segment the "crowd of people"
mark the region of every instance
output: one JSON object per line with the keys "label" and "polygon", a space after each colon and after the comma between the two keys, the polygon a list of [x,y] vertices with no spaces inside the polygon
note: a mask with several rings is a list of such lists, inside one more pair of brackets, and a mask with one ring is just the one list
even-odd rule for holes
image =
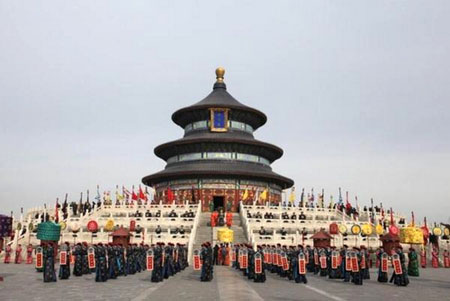
{"label": "crowd of people", "polygon": [[[368,251],[365,246],[350,248],[346,245],[339,250],[333,247],[323,248],[316,248],[299,246],[261,245],[255,251],[251,245],[245,244],[238,244],[231,246],[227,244],[221,244],[211,248],[208,244],[203,250],[213,250],[208,263],[208,270],[212,271],[212,265],[229,265],[242,272],[243,276],[255,282],[266,282],[266,271],[279,276],[300,283],[307,283],[307,274],[316,275],[333,279],[340,279],[344,282],[350,282],[356,285],[363,285],[364,281],[370,279],[369,269],[375,266],[378,271],[377,281],[383,283],[391,282],[398,286],[407,286],[409,282],[409,276],[419,277],[419,265],[417,253],[412,247],[407,255],[404,253],[401,246],[396,247],[389,254],[381,247],[375,253],[376,259],[372,260]],[[389,269],[393,269],[389,280]],[[409,258],[407,265],[406,255]]]}
{"label": "crowd of people", "polygon": [[[44,243],[37,249],[36,264],[37,271],[43,273],[43,278],[44,282],[56,282],[59,277],[62,280],[69,279],[71,275],[78,277],[85,275],[95,273],[95,282],[105,282],[111,279],[116,279],[121,276],[133,275],[148,270],[152,271],[151,282],[160,282],[185,269],[188,265],[187,256],[188,256],[187,247],[180,244],[175,245],[171,243],[167,244],[159,243],[151,246],[142,244],[131,244],[125,247],[123,245],[114,243],[104,244],[101,243],[89,246],[87,243],[79,243],[72,247],[67,242],[59,248],[59,268],[58,277],[56,271],[56,263],[57,253],[55,250],[55,245],[48,243]],[[151,267],[147,264],[151,256]]]}

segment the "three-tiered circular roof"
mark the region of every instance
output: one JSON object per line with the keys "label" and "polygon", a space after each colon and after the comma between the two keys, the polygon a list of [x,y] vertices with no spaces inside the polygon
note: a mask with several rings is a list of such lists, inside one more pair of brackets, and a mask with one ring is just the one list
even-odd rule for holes
{"label": "three-tiered circular roof", "polygon": [[[213,91],[205,98],[196,104],[180,109],[172,115],[172,120],[178,125],[184,128],[197,122],[204,122],[205,127],[200,128],[186,132],[183,138],[163,144],[155,148],[155,154],[166,161],[181,155],[191,154],[220,153],[248,155],[258,158],[262,158],[267,162],[271,163],[283,156],[283,150],[277,146],[254,139],[253,131],[264,125],[267,120],[266,115],[258,110],[247,106],[241,103],[228,93],[223,79],[224,69],[219,67],[216,71],[217,80],[213,87]],[[147,176],[142,179],[143,183],[150,186],[166,181],[189,178],[218,177],[235,178],[253,180],[262,180],[279,185],[284,189],[293,186],[294,182],[290,179],[274,173],[269,165],[256,162],[246,162],[238,160],[211,160],[202,157],[202,159],[179,162],[169,162],[164,170],[152,175]],[[226,110],[228,122],[235,122],[250,127],[251,131],[237,130],[231,127],[222,132],[211,131],[211,114],[214,109]]]}

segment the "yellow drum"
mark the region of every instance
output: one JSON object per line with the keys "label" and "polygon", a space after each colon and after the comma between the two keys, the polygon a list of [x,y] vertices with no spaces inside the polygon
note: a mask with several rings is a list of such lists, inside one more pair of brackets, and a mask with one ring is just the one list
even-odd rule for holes
{"label": "yellow drum", "polygon": [[373,229],[371,225],[367,223],[365,224],[363,224],[361,230],[364,235],[369,236],[373,233]]}
{"label": "yellow drum", "polygon": [[379,235],[383,235],[384,233],[384,229],[382,225],[380,224],[378,224],[375,228],[376,234]]}
{"label": "yellow drum", "polygon": [[432,231],[435,236],[441,236],[443,232],[441,228],[437,227],[434,227]]}
{"label": "yellow drum", "polygon": [[109,219],[106,223],[104,227],[104,231],[105,230],[109,232],[113,230],[114,228],[114,221],[113,219]]}
{"label": "yellow drum", "polygon": [[346,225],[342,224],[340,225],[339,226],[339,231],[341,234],[345,234],[347,233],[347,229]]}
{"label": "yellow drum", "polygon": [[351,231],[353,235],[359,235],[361,232],[361,227],[358,225],[356,224],[351,227]]}
{"label": "yellow drum", "polygon": [[59,223],[60,227],[61,225],[61,231],[64,231],[67,227],[67,226],[66,222],[62,221],[60,222]]}
{"label": "yellow drum", "polygon": [[450,229],[448,228],[444,228],[444,235],[446,236],[450,236]]}
{"label": "yellow drum", "polygon": [[219,241],[222,242],[228,243],[232,243],[234,239],[234,231],[227,228],[221,228],[217,230],[217,236]]}

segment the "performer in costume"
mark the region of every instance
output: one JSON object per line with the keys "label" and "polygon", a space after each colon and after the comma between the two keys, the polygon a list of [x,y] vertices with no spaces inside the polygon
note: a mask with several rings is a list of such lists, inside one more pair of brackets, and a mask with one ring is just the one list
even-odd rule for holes
{"label": "performer in costume", "polygon": [[78,243],[75,247],[73,253],[73,254],[75,257],[74,269],[73,270],[73,275],[78,277],[83,275],[83,266],[82,251],[82,247],[80,243]]}
{"label": "performer in costume", "polygon": [[339,254],[336,250],[332,249],[334,250],[331,253],[330,258],[329,271],[329,278],[332,279],[339,279]]}
{"label": "performer in costume", "polygon": [[160,244],[159,242],[153,250],[154,254],[154,268],[152,272],[151,282],[160,282],[164,279],[162,271],[163,271],[162,264],[162,258],[163,254],[162,253],[162,249]]}
{"label": "performer in costume", "polygon": [[[65,243],[65,244],[61,246],[60,259],[59,278],[59,279],[66,280],[64,279],[69,279],[70,275],[70,246],[68,242]],[[64,262],[63,256],[65,256],[65,260]],[[62,263],[65,262],[65,264]]]}
{"label": "performer in costume", "polygon": [[361,250],[360,254],[361,258],[361,263],[360,265],[363,279],[370,279],[369,262],[369,254],[365,246],[361,245],[363,246],[360,246]]}
{"label": "performer in costume", "polygon": [[398,247],[397,250],[398,251],[392,250],[393,254],[392,257],[392,262],[394,269],[392,276],[390,280],[391,284],[393,281],[395,285],[400,286],[406,286],[410,283],[409,282],[405,265],[405,258],[403,253],[401,247]]}
{"label": "performer in costume", "polygon": [[307,262],[305,254],[303,253],[303,249],[301,246],[298,251],[299,252],[296,252],[294,257],[293,260],[293,277],[295,282],[298,283],[302,283],[307,284],[307,280],[306,275],[307,270],[306,266]]}
{"label": "performer in costume", "polygon": [[354,251],[350,255],[352,270],[351,274],[352,278],[352,282],[356,285],[363,285],[363,277],[362,272],[360,266],[361,260],[361,256],[358,248],[354,247]]}
{"label": "performer in costume", "polygon": [[432,258],[432,267],[435,268],[439,268],[439,262],[438,257],[439,259],[439,253],[438,249],[434,246],[433,245]]}
{"label": "performer in costume", "polygon": [[322,277],[326,277],[328,274],[327,258],[326,253],[324,249],[321,249],[319,253],[319,258],[320,276]]}
{"label": "performer in costume", "polygon": [[99,243],[96,250],[95,251],[96,271],[96,275],[95,280],[97,282],[106,282],[108,279],[107,265],[106,258],[106,251],[102,243]]}
{"label": "performer in costume", "polygon": [[44,282],[56,282],[57,280],[54,264],[54,251],[53,247],[49,244],[44,250],[44,269],[43,274]]}
{"label": "performer in costume", "polygon": [[377,252],[378,256],[377,261],[379,262],[378,271],[378,282],[385,283],[389,282],[388,281],[388,254],[384,252],[384,249],[382,248],[381,247],[378,253]]}
{"label": "performer in costume", "polygon": [[426,268],[427,261],[426,256],[426,251],[425,246],[421,246],[421,251],[420,256],[421,266],[422,268]]}
{"label": "performer in costume", "polygon": [[91,272],[89,268],[88,261],[87,247],[87,243],[85,242],[84,241],[81,247],[81,251],[82,267],[82,274],[90,274]]}
{"label": "performer in costume", "polygon": [[351,261],[350,254],[351,251],[347,249],[349,247],[346,245],[344,245],[342,250],[341,251],[341,259],[342,257],[341,266],[341,271],[342,277],[344,280],[344,282],[349,282],[350,280],[351,273],[352,269],[352,265]]}
{"label": "performer in costume", "polygon": [[33,262],[33,248],[31,244],[29,244],[27,248],[27,256],[26,263],[28,264],[32,264]]}
{"label": "performer in costume", "polygon": [[5,253],[4,262],[5,264],[9,264],[11,260],[11,257],[12,249],[10,245],[7,245],[5,249]]}
{"label": "performer in costume", "polygon": [[200,258],[203,263],[202,265],[201,280],[203,282],[208,282],[212,280],[213,278],[213,272],[212,263],[213,257],[211,245],[208,243],[204,243],[203,247],[200,254]]}
{"label": "performer in costume", "polygon": [[408,276],[418,277],[419,275],[419,267],[418,258],[417,254],[413,248],[410,248],[409,250],[408,259],[409,257],[408,268]]}
{"label": "performer in costume", "polygon": [[443,253],[444,263],[444,267],[446,268],[450,268],[450,262],[449,251],[447,250],[446,249]]}
{"label": "performer in costume", "polygon": [[258,282],[263,283],[266,281],[266,277],[264,267],[264,254],[262,250],[262,247],[258,246],[258,250],[257,251],[253,256],[253,264],[252,264],[254,268],[254,282]]}
{"label": "performer in costume", "polygon": [[15,252],[15,264],[21,264],[22,262],[22,249],[21,244],[18,244],[18,245]]}

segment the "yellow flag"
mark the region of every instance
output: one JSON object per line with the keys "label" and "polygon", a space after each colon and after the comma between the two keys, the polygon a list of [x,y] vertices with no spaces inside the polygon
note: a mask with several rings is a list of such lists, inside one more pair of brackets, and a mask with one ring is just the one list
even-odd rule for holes
{"label": "yellow flag", "polygon": [[260,198],[260,199],[265,200],[267,199],[268,194],[268,190],[266,189],[261,193]]}
{"label": "yellow flag", "polygon": [[242,199],[243,200],[249,199],[248,198],[249,194],[247,188],[243,194]]}
{"label": "yellow flag", "polygon": [[289,199],[290,203],[294,203],[295,201],[295,188],[292,188],[292,189]]}

